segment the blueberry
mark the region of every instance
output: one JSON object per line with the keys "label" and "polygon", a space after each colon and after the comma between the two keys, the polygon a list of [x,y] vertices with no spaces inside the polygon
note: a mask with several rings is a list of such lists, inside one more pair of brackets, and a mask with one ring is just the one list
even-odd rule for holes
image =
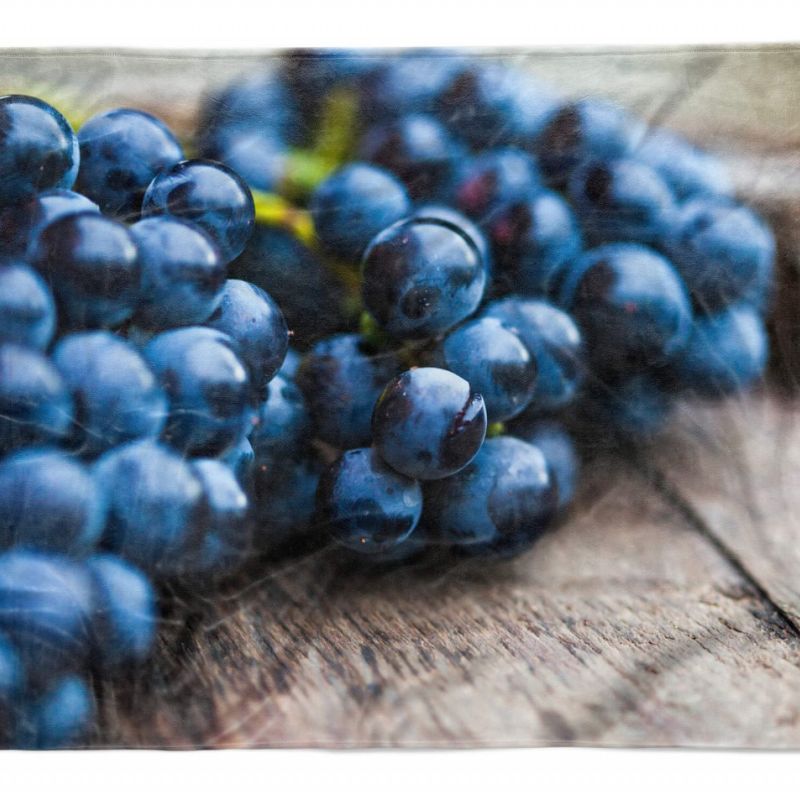
{"label": "blueberry", "polygon": [[349,449],[368,445],[371,440],[371,417],[375,403],[389,380],[403,369],[396,353],[377,351],[356,334],[340,334],[318,342],[303,360],[297,374],[297,385],[304,394],[316,435],[326,442],[340,449]]}
{"label": "blueberry", "polygon": [[323,532],[347,548],[363,553],[376,552],[391,548],[408,537],[419,521],[422,509],[422,493],[418,482],[396,472],[386,465],[372,448],[346,450],[323,474],[317,490],[315,519]]}
{"label": "blueberry", "polygon": [[148,656],[154,644],[157,622],[156,598],[153,586],[145,574],[131,564],[111,554],[99,554],[88,559],[87,565],[92,587],[92,656],[95,664],[106,672],[121,666],[141,662]]}
{"label": "blueberry", "polygon": [[441,366],[465,379],[472,389],[483,397],[489,422],[503,421],[516,416],[530,403],[534,396],[538,371],[535,359],[517,335],[499,319],[491,317],[483,317],[467,322],[447,335],[439,347],[438,361]]}
{"label": "blueberry", "polygon": [[292,457],[308,437],[310,430],[310,421],[304,398],[294,381],[279,373],[268,383],[266,399],[260,406],[257,413],[259,420],[249,436],[257,463],[282,457]]}
{"label": "blueberry", "polygon": [[220,457],[220,461],[228,466],[239,482],[241,486],[247,490],[250,488],[255,464],[255,452],[249,438],[243,436],[239,441],[230,448]]}
{"label": "blueberry", "polygon": [[645,126],[614,104],[599,99],[584,99],[567,102],[554,109],[531,145],[539,160],[539,165],[551,185],[562,186],[571,172],[582,162],[590,158],[613,159],[630,155],[645,136]]}
{"label": "blueberry", "polygon": [[72,327],[114,327],[124,322],[132,315],[140,296],[141,271],[136,245],[128,229],[123,225],[93,212],[83,212],[59,218],[47,226],[31,244],[29,256],[32,263],[50,283],[53,288],[66,324]]}
{"label": "blueberry", "polygon": [[612,242],[632,240],[653,244],[657,243],[670,228],[675,211],[675,201],[669,186],[651,166],[631,159],[622,158],[610,161],[592,160],[580,165],[570,176],[568,186],[569,196],[581,220],[588,237],[595,242]]}
{"label": "blueberry", "polygon": [[179,162],[167,170],[157,174],[145,192],[142,208],[143,216],[167,215],[195,223],[218,245],[224,262],[229,263],[242,252],[252,232],[254,225],[254,205],[250,190],[241,178],[229,168],[219,163],[201,159],[194,159]]}
{"label": "blueberry", "polygon": [[376,450],[391,467],[404,475],[422,480],[440,479],[461,470],[473,459],[483,443],[487,427],[487,412],[483,397],[475,392],[468,382],[450,371],[434,367],[426,367],[408,370],[390,382],[378,400],[373,414],[372,429]]}
{"label": "blueberry", "polygon": [[358,154],[359,159],[383,167],[398,177],[404,184],[410,197],[415,200],[439,197],[451,180],[455,165],[462,154],[460,148],[441,124],[429,115],[413,114],[374,126],[366,132],[359,145]]}
{"label": "blueberry", "polygon": [[227,272],[216,246],[201,228],[177,219],[165,217],[158,217],[139,221],[130,230],[138,248],[142,274],[141,299],[136,311],[135,324],[150,331],[204,323],[219,305],[222,298]]}
{"label": "blueberry", "polygon": [[0,555],[0,632],[13,642],[24,665],[30,684],[39,686],[65,671],[82,669],[88,659],[90,643],[89,626],[91,607],[91,590],[87,572],[81,564],[61,556],[14,549]]}
{"label": "blueberry", "polygon": [[251,386],[246,369],[231,338],[217,330],[201,327],[188,327],[165,332],[153,338],[145,348],[144,355],[166,392],[169,402],[169,414],[162,437],[177,449],[199,455],[217,455],[233,445],[251,428],[253,413],[250,403]]}
{"label": "blueberry", "polygon": [[717,396],[741,392],[760,378],[765,369],[769,353],[769,345],[764,323],[754,308],[745,304],[738,304],[727,308],[711,316],[696,318],[686,347],[668,368],[674,382],[673,388],[705,396]]}
{"label": "blueberry", "polygon": [[162,121],[143,111],[119,108],[96,115],[83,124],[78,133],[81,159],[76,188],[96,202],[104,214],[130,219],[139,213],[145,191],[155,176],[183,159],[183,152],[176,138]]}
{"label": "blueberry", "polygon": [[181,456],[167,447],[152,440],[137,440],[109,451],[97,461],[94,470],[96,479],[108,499],[109,509],[104,539],[108,548],[152,575],[161,576],[174,575],[186,553],[202,531],[204,488],[198,476]]}
{"label": "blueberry", "polygon": [[240,257],[230,265],[231,276],[249,281],[268,292],[278,303],[292,332],[292,340],[299,346],[304,346],[344,328],[343,307],[345,300],[343,288],[337,281],[318,255],[283,228],[257,225],[254,234]]}
{"label": "blueberry", "polygon": [[567,406],[574,400],[581,386],[585,371],[583,362],[584,346],[582,334],[571,317],[548,302],[515,296],[496,300],[487,306],[484,316],[498,318],[507,329],[516,334],[535,359],[538,369],[538,375],[534,397],[529,406],[532,411],[554,410]]}
{"label": "blueberry", "polygon": [[540,189],[541,177],[535,161],[529,154],[517,148],[508,147],[496,149],[477,154],[465,160],[459,170],[452,191],[454,203],[458,208],[473,219],[480,221],[495,205],[505,203],[534,193]]}
{"label": "blueberry", "polygon": [[691,326],[692,313],[685,287],[670,262],[654,251],[642,245],[623,243],[606,245],[586,252],[572,266],[564,281],[561,297],[563,305],[569,309],[583,332],[588,346],[588,356],[596,370],[604,374],[619,374],[663,364],[685,346]]}
{"label": "blueberry", "polygon": [[536,447],[542,452],[550,474],[551,481],[557,490],[557,505],[559,510],[564,510],[573,500],[579,479],[580,463],[574,440],[563,425],[556,421],[538,417],[515,419],[510,432],[516,437]]}
{"label": "blueberry", "polygon": [[393,223],[409,214],[411,210],[411,203],[403,185],[387,171],[375,166],[354,162],[333,173],[315,189],[311,199],[310,207],[317,235],[323,247],[330,255],[353,264],[358,263],[373,237]]}
{"label": "blueberry", "polygon": [[39,352],[14,344],[0,344],[0,452],[35,444],[63,439],[72,425],[73,405],[67,388],[52,363]]}
{"label": "blueberry", "polygon": [[507,556],[514,555],[532,545],[546,529],[557,508],[557,490],[551,481],[545,457],[537,447],[510,436],[501,436],[487,440],[473,462],[460,472],[443,480],[426,484],[424,525],[436,532],[441,541],[454,545],[468,554]]}
{"label": "blueberry", "polygon": [[70,214],[88,211],[99,213],[99,208],[95,203],[82,195],[67,189],[51,189],[35,196],[24,202],[0,209],[0,249],[19,257],[24,258],[30,245],[47,225],[59,218]]}
{"label": "blueberry", "polygon": [[0,262],[0,342],[10,342],[36,349],[46,349],[53,335],[55,327],[55,305],[51,292],[39,275],[22,262],[16,261]]}
{"label": "blueberry", "polygon": [[679,211],[673,230],[665,237],[664,247],[684,281],[696,306],[710,312],[746,298],[770,283],[775,255],[775,243],[772,233],[763,221],[751,210],[728,201],[711,198],[698,198],[684,204]]}
{"label": "blueberry", "polygon": [[491,246],[495,267],[495,282],[499,292],[515,291],[522,294],[543,295],[552,293],[565,266],[580,253],[582,241],[578,223],[569,205],[555,192],[545,190],[500,203],[491,210],[481,225]]}
{"label": "blueberry", "polygon": [[207,323],[210,327],[230,336],[237,345],[243,360],[249,370],[254,387],[260,393],[280,368],[287,352],[289,335],[286,322],[278,305],[265,291],[248,282],[230,278],[225,284],[220,304]]}
{"label": "blueberry", "polygon": [[383,231],[373,239],[364,255],[362,268],[364,304],[382,328],[391,336],[416,339],[437,335],[456,325],[475,311],[482,299],[487,280],[487,270],[477,245],[461,230],[440,219],[411,219],[399,222]]}
{"label": "blueberry", "polygon": [[730,178],[723,164],[714,156],[698,149],[678,135],[666,130],[656,130],[649,133],[635,152],[636,158],[656,169],[678,198],[683,199],[698,195],[717,196],[723,197],[731,195],[733,190]]}
{"label": "blueberry", "polygon": [[77,175],[80,157],[77,138],[65,119],[56,109],[39,99],[20,95],[7,95],[0,98],[0,172],[3,181],[0,187],[0,206],[17,203],[45,190],[54,188],[71,189]]}
{"label": "blueberry", "polygon": [[488,242],[482,230],[471,220],[460,212],[445,205],[434,203],[426,203],[417,207],[411,215],[416,220],[429,219],[440,220],[460,230],[474,243],[481,255],[488,275],[492,273],[492,258]]}
{"label": "blueberry", "polygon": [[221,162],[238,174],[251,188],[266,192],[279,192],[288,168],[288,155],[285,143],[268,131],[240,125],[233,125],[216,131],[204,145],[203,154],[206,158]]}
{"label": "blueberry", "polygon": [[93,549],[102,534],[106,513],[106,502],[92,475],[80,462],[66,454],[53,449],[22,449],[0,462],[0,551],[16,546],[75,555],[84,555]]}
{"label": "blueberry", "polygon": [[67,748],[81,743],[89,733],[95,716],[94,702],[86,681],[75,675],[68,675],[55,681],[42,696],[36,699],[26,711],[20,746],[41,749],[52,749]]}
{"label": "blueberry", "polygon": [[129,343],[120,337],[110,333],[99,331],[73,334],[63,337],[58,343],[53,354],[53,360],[74,400],[75,414],[72,437],[72,442],[84,456],[94,456],[109,448],[135,438],[158,436],[164,425],[167,412],[167,399],[155,376],[139,352]]}

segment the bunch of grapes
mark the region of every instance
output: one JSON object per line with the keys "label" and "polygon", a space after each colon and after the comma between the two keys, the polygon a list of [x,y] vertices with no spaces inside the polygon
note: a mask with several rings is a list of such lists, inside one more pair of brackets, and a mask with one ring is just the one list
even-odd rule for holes
{"label": "bunch of grapes", "polygon": [[140,110],[116,109],[94,116],[75,133],[61,113],[41,100],[17,94],[0,98],[0,740],[13,746],[54,747],[77,741],[92,727],[91,677],[131,668],[148,656],[156,634],[158,585],[169,582],[202,589],[240,570],[255,554],[293,554],[316,544],[334,543],[365,561],[393,564],[434,551],[462,557],[507,558],[528,549],[567,508],[578,484],[580,443],[650,438],[663,426],[677,397],[739,393],[761,375],[769,352],[763,320],[771,292],[775,243],[765,222],[736,200],[722,164],[672,133],[650,129],[617,106],[599,99],[564,100],[526,72],[479,58],[421,51],[393,56],[331,51],[292,53],[204,98],[194,140],[181,144],[162,121]]}

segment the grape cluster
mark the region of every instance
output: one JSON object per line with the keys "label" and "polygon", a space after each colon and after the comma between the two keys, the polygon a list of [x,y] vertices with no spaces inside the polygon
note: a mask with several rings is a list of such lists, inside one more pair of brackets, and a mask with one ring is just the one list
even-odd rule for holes
{"label": "grape cluster", "polygon": [[396,563],[436,549],[460,556],[507,557],[526,549],[566,510],[577,488],[580,444],[651,436],[662,427],[676,398],[741,392],[761,375],[769,352],[763,318],[771,296],[774,241],[764,221],[736,200],[722,164],[672,133],[649,128],[617,106],[598,99],[564,100],[529,74],[488,60],[424,51],[392,56],[312,51],[293,53],[208,95],[201,104],[195,139],[181,143],[162,121],[140,110],[115,109],[86,120],[76,134],[61,113],[40,99],[16,95],[0,98],[0,740],[13,746],[54,747],[78,741],[92,725],[91,680],[145,660],[157,635],[157,587],[167,581],[201,589],[239,570],[255,554],[290,554],[331,541],[372,564]]}

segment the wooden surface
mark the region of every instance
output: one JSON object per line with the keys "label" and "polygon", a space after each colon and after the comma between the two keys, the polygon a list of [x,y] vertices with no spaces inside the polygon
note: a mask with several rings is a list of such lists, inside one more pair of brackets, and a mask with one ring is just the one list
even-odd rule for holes
{"label": "wooden surface", "polygon": [[[312,554],[300,562],[262,565],[253,575],[220,595],[167,602],[156,658],[136,674],[98,685],[102,721],[94,744],[107,747],[334,746],[415,746],[577,744],[795,748],[800,744],[800,403],[793,394],[798,368],[797,262],[800,244],[800,105],[797,101],[800,54],[792,49],[772,48],[740,52],[550,53],[518,58],[570,93],[608,93],[650,119],[674,126],[730,155],[741,193],[757,201],[775,222],[781,235],[782,279],[774,325],[777,359],[772,381],[753,395],[713,407],[682,406],[667,433],[642,451],[601,456],[588,466],[573,514],[525,556],[507,565],[441,563],[370,574],[343,562],[333,551]],[[199,89],[248,67],[255,57],[190,60],[187,56],[80,54],[64,57],[0,55],[0,83],[55,80],[106,107],[123,101],[164,113],[187,131]]]}

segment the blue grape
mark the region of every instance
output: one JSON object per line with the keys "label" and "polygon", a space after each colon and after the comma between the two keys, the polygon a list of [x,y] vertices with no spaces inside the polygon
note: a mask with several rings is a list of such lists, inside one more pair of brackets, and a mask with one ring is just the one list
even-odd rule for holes
{"label": "blue grape", "polygon": [[284,360],[280,368],[278,373],[289,380],[294,380],[299,369],[303,356],[297,350],[290,346],[287,350]]}
{"label": "blue grape", "polygon": [[221,301],[227,272],[217,247],[200,228],[180,220],[166,217],[158,217],[143,220],[132,226],[131,233],[137,245],[142,273],[141,298],[135,314],[135,323],[144,329],[157,330],[203,323],[211,316]]}
{"label": "blue grape", "polygon": [[93,662],[105,672],[127,665],[141,662],[148,656],[154,644],[157,624],[157,612],[154,588],[145,574],[131,564],[113,555],[104,553],[93,556],[86,561],[92,588],[92,613],[91,622]]}
{"label": "blue grape", "polygon": [[25,264],[18,261],[0,262],[0,342],[10,342],[36,349],[46,349],[54,333],[56,319],[55,306],[51,292],[40,276]]}
{"label": "blue grape", "polygon": [[473,242],[481,254],[488,276],[492,275],[492,257],[488,242],[482,230],[470,219],[460,212],[448,206],[435,203],[426,203],[417,207],[411,215],[416,220],[429,219],[440,220],[460,230]]}
{"label": "blue grape", "polygon": [[403,369],[396,353],[375,351],[361,336],[354,334],[340,334],[318,342],[303,360],[297,374],[297,384],[304,395],[316,435],[326,442],[340,449],[350,449],[369,445],[371,438],[371,419],[374,405],[387,383]]}
{"label": "blue grape", "polygon": [[507,147],[479,153],[465,160],[460,167],[452,190],[453,200],[456,207],[473,219],[480,221],[493,207],[537,192],[541,186],[541,177],[535,161],[529,154],[517,148]]}
{"label": "blue grape", "polygon": [[588,346],[588,355],[593,367],[603,373],[621,374],[663,364],[685,346],[691,329],[692,311],[685,287],[669,261],[651,249],[637,244],[623,243],[605,245],[586,252],[573,264],[563,284],[561,298],[563,305],[568,308],[583,332]]}
{"label": "blue grape", "polygon": [[229,279],[225,284],[220,304],[207,322],[208,326],[228,335],[236,344],[243,360],[249,370],[254,389],[260,393],[277,372],[284,360],[288,346],[289,335],[286,322],[278,305],[265,291],[250,283],[236,279]]}
{"label": "blue grape", "polygon": [[239,482],[242,487],[248,491],[252,483],[253,472],[255,465],[255,452],[249,438],[243,436],[239,441],[230,448],[220,457],[220,461],[228,466]]}
{"label": "blue grape", "polygon": [[55,449],[35,448],[21,450],[0,462],[0,550],[18,547],[75,555],[85,555],[95,547],[103,531],[106,514],[106,501],[91,474],[77,459]]}
{"label": "blue grape", "polygon": [[254,225],[254,204],[250,190],[241,178],[229,168],[216,162],[200,159],[190,159],[178,163],[157,175],[146,190],[142,206],[142,216],[170,216],[192,222],[202,228],[218,247],[225,263],[230,262],[241,253],[252,233]]}
{"label": "blue grape", "polygon": [[759,380],[766,367],[769,351],[768,337],[761,317],[754,308],[746,304],[736,304],[710,316],[696,318],[686,347],[667,368],[673,380],[673,388],[705,396],[720,396],[741,392]]}
{"label": "blue grape", "polygon": [[14,549],[0,555],[0,630],[14,645],[24,665],[29,684],[38,686],[67,671],[82,669],[88,659],[90,643],[89,626],[91,611],[91,590],[87,572],[81,564],[61,556]]}
{"label": "blue grape", "polygon": [[183,159],[183,152],[176,138],[162,121],[150,114],[139,110],[120,108],[98,114],[84,123],[78,133],[80,148],[80,167],[75,188],[97,203],[104,214],[126,218],[138,215],[146,189],[157,174],[170,168]]}
{"label": "blue grape", "polygon": [[440,479],[464,468],[475,456],[483,443],[487,428],[487,413],[484,400],[467,381],[450,371],[434,367],[423,367],[406,371],[390,382],[376,403],[372,421],[372,430],[375,449],[392,468],[405,475],[422,480]]}
{"label": "blue grape", "polygon": [[758,294],[770,283],[775,256],[775,243],[772,233],[763,221],[751,210],[728,201],[711,198],[698,198],[688,202],[681,207],[673,229],[664,239],[664,248],[684,281],[696,306],[702,310],[711,312]]}
{"label": "blue grape", "polygon": [[429,218],[412,219],[399,222],[383,231],[373,239],[364,255],[362,270],[363,280],[362,293],[365,306],[383,330],[393,337],[420,339],[443,333],[473,313],[481,302],[487,281],[487,270],[476,244],[459,229],[441,220]]}
{"label": "blue grape", "polygon": [[25,748],[48,749],[68,748],[82,742],[90,731],[95,715],[94,701],[86,682],[76,675],[67,675],[57,680],[25,710],[24,720],[17,744]]}
{"label": "blue grape", "polygon": [[23,666],[12,643],[0,633],[0,747],[6,747],[10,742],[11,733],[15,724],[21,696],[24,689],[25,676]]}
{"label": "blue grape", "polygon": [[462,151],[443,126],[435,118],[425,115],[413,114],[377,125],[367,130],[359,145],[358,154],[359,159],[387,169],[401,180],[412,199],[417,200],[440,197],[450,182],[457,162],[462,155]]}
{"label": "blue grape", "polygon": [[303,395],[292,380],[279,373],[267,385],[266,399],[259,407],[257,413],[259,420],[249,437],[257,463],[288,457],[299,451],[310,432],[310,420]]}
{"label": "blue grape", "polygon": [[122,224],[92,212],[82,212],[58,218],[47,226],[32,243],[28,253],[32,263],[51,284],[58,299],[64,323],[71,327],[115,327],[130,318],[140,298],[141,271],[136,244],[128,229]]}
{"label": "blue grape", "polygon": [[442,542],[457,546],[463,552],[476,555],[512,556],[531,546],[544,532],[554,515],[557,507],[557,491],[551,480],[545,457],[537,447],[510,436],[500,436],[487,440],[476,458],[463,470],[447,478],[427,484],[425,488],[425,515],[422,523],[436,533]]}
{"label": "blue grape", "polygon": [[58,343],[53,353],[53,360],[74,400],[75,416],[71,439],[74,446],[85,456],[95,456],[109,448],[135,438],[158,436],[165,423],[167,412],[167,399],[155,376],[139,352],[127,341],[111,333],[98,331],[73,334],[63,337]]}
{"label": "blue grape", "polygon": [[65,118],[53,107],[39,99],[21,95],[7,95],[0,98],[0,136],[2,143],[0,150],[0,206],[12,204],[25,200],[41,191],[54,188],[71,189],[78,171],[80,156],[77,138]]}
{"label": "blue grape", "polygon": [[610,161],[593,160],[586,162],[573,171],[569,179],[568,192],[573,205],[581,219],[583,228],[589,238],[595,242],[612,242],[632,240],[653,244],[659,242],[671,226],[676,209],[673,195],[669,187],[656,170],[641,162],[624,158]]}
{"label": "blue grape", "polygon": [[51,361],[38,352],[15,344],[0,344],[0,452],[35,444],[62,440],[71,428],[73,414],[73,404],[66,386]]}
{"label": "blue grape", "polygon": [[571,208],[557,193],[545,190],[496,205],[483,220],[482,227],[491,246],[495,268],[495,283],[498,291],[511,291],[532,295],[552,294],[566,265],[579,254],[582,244],[580,228]]}
{"label": "blue grape", "polygon": [[233,125],[216,130],[204,145],[203,152],[204,157],[223,163],[235,172],[252,188],[265,192],[279,192],[287,174],[288,164],[288,155],[285,143],[269,131],[240,125]]}
{"label": "blue grape", "polygon": [[94,469],[95,478],[108,499],[109,509],[104,539],[108,548],[152,575],[164,577],[175,575],[189,547],[196,539],[202,527],[203,484],[187,462],[177,453],[155,441],[144,439],[129,443],[109,451],[96,462]]}
{"label": "blue grape", "polygon": [[531,401],[535,394],[538,369],[534,358],[514,331],[497,318],[483,317],[467,322],[447,335],[439,347],[437,363],[466,380],[472,389],[483,397],[489,422],[503,421],[517,416]]}
{"label": "blue grape", "polygon": [[510,330],[517,335],[536,361],[538,374],[534,396],[528,407],[533,411],[550,411],[566,407],[574,400],[580,389],[585,374],[583,337],[575,322],[568,314],[545,301],[515,296],[511,296],[491,302],[485,309],[485,316],[497,318]]}
{"label": "blue grape", "polygon": [[353,162],[338,170],[317,186],[311,198],[310,208],[317,236],[324,249],[332,256],[353,264],[358,263],[371,240],[381,231],[411,213],[411,203],[404,187],[392,174],[382,168],[357,162]]}
{"label": "blue grape", "polygon": [[169,401],[169,413],[162,437],[178,450],[198,455],[218,455],[233,445],[252,428],[251,384],[235,343],[231,338],[219,331],[203,327],[187,327],[164,332],[153,338],[144,350],[144,356],[165,390]]}
{"label": "blue grape", "polygon": [[422,508],[422,492],[418,482],[396,472],[386,465],[372,448],[363,448],[345,451],[322,475],[317,492],[315,519],[323,532],[347,548],[366,553],[389,549],[409,536],[420,519]]}

